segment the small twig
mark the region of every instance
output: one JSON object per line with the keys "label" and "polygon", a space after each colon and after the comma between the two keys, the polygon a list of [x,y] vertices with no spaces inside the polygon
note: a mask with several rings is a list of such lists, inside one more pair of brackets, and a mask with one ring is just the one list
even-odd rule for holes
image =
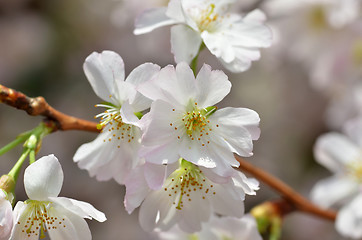
{"label": "small twig", "polygon": [[254,166],[247,162],[242,158],[238,156],[235,156],[236,160],[240,163],[239,169],[245,171],[249,173],[275,190],[287,201],[293,205],[297,210],[308,213],[330,220],[334,221],[336,217],[336,212],[329,210],[325,210],[318,207],[302,196],[280,180],[266,172]]}
{"label": "small twig", "polygon": [[37,116],[39,115],[47,117],[48,120],[55,122],[56,126],[53,130],[79,130],[95,132],[99,132],[96,123],[84,120],[71,116],[65,114],[60,112],[53,108],[47,103],[43,97],[39,97],[33,98],[28,97],[22,93],[6,87],[0,84],[0,103],[4,103],[10,106],[26,111],[29,115],[33,116]]}

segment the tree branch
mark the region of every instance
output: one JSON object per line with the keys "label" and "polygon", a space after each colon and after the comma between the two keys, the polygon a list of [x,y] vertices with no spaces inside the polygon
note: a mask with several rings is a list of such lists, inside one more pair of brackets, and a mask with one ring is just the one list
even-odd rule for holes
{"label": "tree branch", "polygon": [[290,187],[277,178],[262,170],[252,165],[239,156],[235,156],[236,160],[240,163],[239,170],[245,171],[249,173],[272,188],[282,196],[285,200],[293,205],[297,210],[308,213],[330,220],[334,221],[336,217],[336,212],[329,210],[324,210],[313,204],[308,200],[295,191]]}
{"label": "tree branch", "polygon": [[[49,120],[55,123],[52,131],[63,130],[78,130],[94,132],[99,132],[96,123],[84,120],[71,116],[65,114],[54,109],[47,103],[43,97],[30,98],[22,93],[6,87],[0,84],[0,103],[4,103],[8,105],[25,111],[32,116],[39,116],[37,115],[45,116],[49,122]],[[249,173],[275,190],[290,204],[298,210],[305,212],[327,219],[334,221],[336,217],[336,213],[329,210],[324,210],[316,206],[296,192],[290,187],[278,179],[266,172],[248,163],[238,156],[234,157],[239,161],[240,165],[239,169]],[[292,207],[288,206],[288,210]]]}
{"label": "tree branch", "polygon": [[95,132],[99,132],[96,123],[70,116],[58,111],[50,106],[43,97],[39,97],[33,98],[28,97],[22,93],[6,87],[0,84],[0,103],[4,103],[10,106],[26,111],[29,115],[34,116],[39,116],[37,115],[46,116],[47,120],[54,121],[55,123],[54,131],[59,130],[78,130]]}

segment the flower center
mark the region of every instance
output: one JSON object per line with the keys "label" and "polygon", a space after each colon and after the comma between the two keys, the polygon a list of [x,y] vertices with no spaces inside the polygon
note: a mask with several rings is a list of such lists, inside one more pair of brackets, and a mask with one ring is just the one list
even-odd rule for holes
{"label": "flower center", "polygon": [[[179,135],[176,137],[181,140],[181,136],[185,134],[192,140],[198,140],[201,144],[201,146],[205,146],[205,145],[210,143],[210,132],[213,130],[211,125],[212,125],[208,119],[208,117],[212,115],[217,109],[217,107],[213,106],[201,109],[198,108],[196,102],[190,102],[186,108],[186,109],[190,109],[183,114],[180,122],[176,121],[176,123],[170,123],[170,126],[174,128],[174,130],[178,132]],[[214,126],[219,127],[219,125],[217,124]],[[176,109],[171,109],[174,111]]]}
{"label": "flower center", "polygon": [[49,229],[55,230],[61,228],[66,228],[65,219],[63,218],[59,218],[55,216],[49,211],[52,207],[52,203],[48,202],[32,200],[29,200],[25,202],[28,206],[26,211],[21,219],[16,223],[22,227],[22,232],[27,234],[28,238],[33,238],[33,236],[38,236],[40,231],[40,237],[41,239],[46,237],[45,234]]}
{"label": "flower center", "polygon": [[[105,104],[97,104],[96,107],[104,107],[107,109],[102,113],[96,115],[95,118],[102,118],[96,128],[102,131],[100,132],[106,131],[113,132],[108,138],[103,140],[103,142],[109,142],[113,140],[131,142],[136,138],[138,142],[138,132],[139,132],[138,128],[132,125],[124,123],[120,114],[120,107],[115,106],[109,103]],[[120,145],[117,146],[120,148]]]}
{"label": "flower center", "polygon": [[322,30],[328,28],[328,22],[327,24],[326,14],[324,9],[323,6],[315,6],[310,12],[308,18],[310,27],[314,30],[318,30],[316,31]]}
{"label": "flower center", "polygon": [[354,179],[359,183],[362,183],[362,159],[359,159],[351,163],[347,166],[347,170],[350,176]]}
{"label": "flower center", "polygon": [[213,186],[209,180],[205,178],[204,174],[202,172],[198,167],[191,163],[183,159],[180,159],[180,168],[176,170],[169,176],[165,182],[164,186],[164,190],[173,201],[173,203],[176,207],[176,209],[180,210],[184,207],[185,201],[190,202],[194,198],[205,199],[207,195],[213,195],[217,194],[213,190]]}
{"label": "flower center", "polygon": [[211,32],[215,29],[221,18],[215,11],[215,4],[209,4],[206,9],[197,9],[195,8],[191,9],[191,14],[193,18],[197,25],[200,32],[206,31]]}

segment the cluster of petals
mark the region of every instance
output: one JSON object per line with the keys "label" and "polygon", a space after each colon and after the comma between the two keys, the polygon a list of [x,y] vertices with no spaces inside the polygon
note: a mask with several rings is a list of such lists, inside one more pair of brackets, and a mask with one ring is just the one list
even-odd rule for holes
{"label": "cluster of petals", "polygon": [[[337,215],[336,224],[337,231],[344,236],[356,239],[362,238],[362,213],[361,209],[362,203],[362,146],[353,141],[345,135],[338,133],[328,133],[318,138],[315,147],[315,156],[317,161],[334,173],[334,175],[317,183],[312,190],[311,195],[312,200],[319,205],[326,208],[332,206],[342,206]],[[362,143],[361,135],[359,135],[360,143]]]}
{"label": "cluster of petals", "polygon": [[207,47],[212,54],[216,56],[227,69],[233,72],[241,72],[245,71],[251,66],[251,62],[260,59],[260,53],[259,48],[270,47],[272,36],[270,29],[264,25],[265,17],[264,13],[259,10],[255,10],[244,16],[229,12],[229,8],[231,4],[236,2],[236,0],[171,0],[167,7],[151,9],[143,13],[136,21],[136,25],[135,34],[141,34],[149,32],[159,27],[176,24],[171,29],[171,46],[177,63],[184,61],[190,63],[198,53],[203,44]]}
{"label": "cluster of petals", "polygon": [[154,74],[159,71],[159,66],[149,63],[142,64],[133,70],[126,79],[123,60],[117,53],[110,51],[104,51],[100,53],[93,52],[85,61],[84,66],[84,71],[95,93],[106,103],[95,105],[99,107],[105,107],[106,111],[96,116],[101,118],[100,122],[98,126],[102,131],[94,141],[82,145],[77,151],[74,158],[80,168],[88,170],[91,177],[96,176],[97,180],[104,181],[113,178],[121,185],[129,171],[139,163],[138,151],[140,146],[141,131],[137,124],[139,120],[135,113],[140,112],[150,107],[151,101],[136,91],[136,87],[140,84],[148,80]]}
{"label": "cluster of petals", "polygon": [[126,210],[130,213],[137,207],[141,205],[139,213],[139,219],[141,227],[146,231],[151,231],[156,230],[163,231],[167,231],[176,225],[183,231],[189,233],[193,233],[201,230],[203,222],[208,222],[212,214],[216,214],[241,218],[244,213],[244,202],[245,194],[251,195],[255,195],[255,190],[259,190],[258,183],[255,179],[249,179],[242,173],[233,169],[233,174],[229,177],[223,177],[219,176],[209,169],[203,167],[199,167],[181,158],[179,161],[173,164],[161,165],[146,163],[141,167],[135,169],[125,183],[126,187],[125,204]]}
{"label": "cluster of petals", "polygon": [[7,195],[4,191],[0,189],[0,240],[8,240],[12,229],[13,223],[13,219],[12,206],[9,200],[8,199]]}
{"label": "cluster of petals", "polygon": [[218,240],[222,239],[235,240],[263,240],[258,231],[256,222],[254,218],[250,215],[246,215],[241,218],[229,217],[223,217],[211,216],[210,221],[202,224],[202,230],[199,232],[190,235],[180,230],[177,226],[173,227],[170,231],[166,232],[157,232],[158,238],[161,240],[192,240],[190,239],[199,240]]}
{"label": "cluster of petals", "polygon": [[150,112],[146,114],[140,124],[144,132],[142,138],[142,146],[140,150],[140,155],[145,158],[146,162],[157,164],[172,164],[182,158],[196,165],[212,169],[221,176],[227,176],[233,173],[232,167],[236,167],[240,164],[235,160],[233,153],[247,157],[252,155],[253,141],[258,139],[260,134],[259,124],[260,118],[255,111],[245,108],[236,108],[228,107],[218,110],[214,105],[220,101],[230,92],[231,84],[226,75],[221,71],[212,71],[209,65],[204,64],[195,79],[193,72],[186,63],[182,62],[175,67],[170,65],[160,70],[151,80],[139,85],[138,91],[153,101]]}
{"label": "cluster of petals", "polygon": [[37,161],[26,168],[24,176],[24,184],[26,193],[30,199],[24,202],[18,201],[14,209],[14,225],[9,240],[30,239],[34,239],[44,238],[47,233],[52,240],[62,240],[66,239],[83,240],[91,240],[91,233],[87,224],[84,218],[93,219],[102,222],[106,220],[105,215],[88,203],[64,197],[58,197],[63,183],[63,172],[60,164],[57,158],[53,155],[49,155],[41,158]]}

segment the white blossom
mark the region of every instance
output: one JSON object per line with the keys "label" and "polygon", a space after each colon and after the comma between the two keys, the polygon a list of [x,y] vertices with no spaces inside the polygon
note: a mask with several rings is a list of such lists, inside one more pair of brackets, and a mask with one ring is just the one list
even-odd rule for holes
{"label": "white blossom", "polygon": [[196,78],[188,65],[183,62],[174,67],[170,65],[164,68],[152,79],[139,86],[138,91],[154,101],[148,114],[144,116],[143,126],[145,130],[142,138],[142,147],[139,154],[148,162],[158,164],[170,164],[176,162],[180,157],[197,165],[213,169],[217,174],[225,176],[232,170],[231,166],[238,167],[239,163],[235,160],[233,153],[243,156],[251,156],[253,147],[252,140],[257,140],[260,134],[258,114],[252,110],[244,108],[233,108],[229,107],[218,110],[214,105],[223,99],[230,92],[231,84],[226,75],[221,71],[213,71],[206,63],[201,69]]}
{"label": "white blossom", "polygon": [[52,240],[62,240],[66,239],[83,240],[91,239],[91,233],[87,224],[84,218],[93,219],[102,222],[106,220],[105,215],[88,203],[64,197],[58,197],[63,183],[63,172],[60,164],[54,155],[50,155],[41,158],[26,168],[24,175],[24,184],[26,193],[30,199],[24,202],[18,201],[14,209],[14,226],[11,235],[10,240],[15,240],[24,239],[35,240],[40,238],[44,238],[47,232]]}
{"label": "white blossom", "polygon": [[125,80],[124,65],[122,58],[116,53],[109,51],[105,51],[101,53],[92,53],[86,60],[84,64],[84,71],[95,93],[107,103],[95,105],[98,107],[105,107],[106,111],[95,116],[101,118],[100,122],[98,126],[102,131],[94,141],[83,145],[78,149],[74,156],[74,160],[80,168],[88,170],[89,174],[102,181],[114,178],[118,183],[122,184],[125,177],[131,169],[139,163],[138,151],[140,146],[141,131],[137,124],[139,119],[135,114],[150,107],[151,101],[140,94],[135,89],[137,85],[147,80],[160,69],[158,66],[150,63],[146,63],[134,69]]}
{"label": "white blossom", "polygon": [[168,7],[152,9],[145,12],[137,19],[136,24],[135,34],[141,34],[149,32],[159,27],[173,24],[177,24],[171,28],[171,46],[177,63],[185,61],[189,64],[198,53],[203,42],[210,52],[218,58],[227,69],[233,72],[240,72],[245,71],[251,66],[251,62],[260,59],[260,53],[259,48],[264,47],[269,47],[271,44],[271,31],[263,23],[265,20],[265,15],[259,10],[255,10],[244,16],[229,12],[229,7],[236,0],[171,0]]}
{"label": "white blossom", "polygon": [[242,173],[233,169],[233,174],[229,177],[221,177],[206,168],[199,167],[185,160],[181,159],[177,162],[166,166],[147,163],[133,172],[129,179],[125,183],[126,187],[125,206],[127,211],[131,213],[134,209],[140,205],[139,219],[141,227],[147,231],[151,231],[155,230],[166,231],[176,225],[183,231],[190,233],[200,231],[202,222],[207,222],[213,213],[229,216],[242,217],[244,213],[244,202],[245,194],[255,195],[255,190],[259,190],[258,183],[255,179],[249,179]]}

